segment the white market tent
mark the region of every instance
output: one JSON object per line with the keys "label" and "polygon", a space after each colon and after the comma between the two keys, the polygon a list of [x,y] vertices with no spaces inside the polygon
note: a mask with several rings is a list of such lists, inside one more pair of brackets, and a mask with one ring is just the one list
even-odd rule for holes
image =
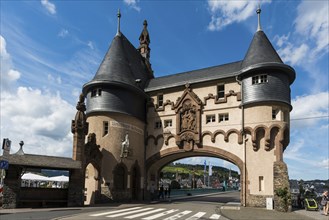
{"label": "white market tent", "polygon": [[49,177],[44,176],[32,173],[26,173],[20,178],[23,180],[31,180],[46,181],[51,181]]}
{"label": "white market tent", "polygon": [[49,177],[50,181],[65,182],[69,182],[69,177],[63,175],[59,176]]}
{"label": "white market tent", "polygon": [[26,187],[40,187],[40,184],[42,184],[42,182],[46,182],[47,188],[62,188],[66,185],[64,184],[69,182],[69,177],[63,175],[59,176],[49,177],[38,174],[30,173],[29,172],[24,174],[23,174],[22,178],[21,176],[22,182],[21,186]]}

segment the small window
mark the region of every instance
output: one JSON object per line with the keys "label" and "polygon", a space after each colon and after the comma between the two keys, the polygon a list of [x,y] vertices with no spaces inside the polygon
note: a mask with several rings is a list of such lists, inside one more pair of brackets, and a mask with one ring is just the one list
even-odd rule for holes
{"label": "small window", "polygon": [[158,107],[162,107],[163,105],[163,94],[159,94],[157,97],[157,101]]}
{"label": "small window", "polygon": [[162,122],[161,121],[157,121],[156,123],[155,121],[155,128],[158,129],[162,127]]}
{"label": "small window", "polygon": [[221,84],[217,85],[217,97],[218,99],[226,97],[225,96],[225,85],[224,84]]}
{"label": "small window", "polygon": [[264,191],[265,186],[264,181],[264,177],[263,176],[259,176],[259,191]]}
{"label": "small window", "polygon": [[103,136],[107,135],[109,131],[109,123],[107,121],[103,121]]}
{"label": "small window", "polygon": [[274,108],[272,110],[272,120],[281,120],[281,113],[280,109]]}
{"label": "small window", "polygon": [[98,89],[93,89],[91,93],[91,97],[94,97],[101,96],[102,92],[102,89],[100,88],[96,88]]}
{"label": "small window", "polygon": [[215,119],[215,115],[206,115],[206,123],[209,123],[217,121]]}
{"label": "small window", "polygon": [[165,129],[167,127],[172,127],[172,120],[164,120],[164,125]]}
{"label": "small window", "polygon": [[277,116],[277,111],[278,110],[274,109],[272,111],[272,120],[275,120]]}
{"label": "small window", "polygon": [[252,82],[253,86],[254,84],[258,84],[267,83],[268,82],[268,78],[266,74],[261,74],[263,75],[259,75],[252,77]]}
{"label": "small window", "polygon": [[219,114],[219,122],[228,121],[229,119],[229,114],[227,113],[223,114]]}

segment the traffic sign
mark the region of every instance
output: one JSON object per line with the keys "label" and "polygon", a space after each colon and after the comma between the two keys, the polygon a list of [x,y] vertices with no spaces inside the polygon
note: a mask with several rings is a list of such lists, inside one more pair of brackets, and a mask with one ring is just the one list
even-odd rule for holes
{"label": "traffic sign", "polygon": [[9,162],[4,160],[1,160],[0,163],[0,169],[4,169],[7,170],[9,166]]}

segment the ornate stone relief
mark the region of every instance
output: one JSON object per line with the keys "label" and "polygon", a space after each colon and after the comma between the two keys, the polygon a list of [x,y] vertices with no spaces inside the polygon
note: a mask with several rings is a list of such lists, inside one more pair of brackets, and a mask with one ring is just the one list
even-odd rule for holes
{"label": "ornate stone relief", "polygon": [[176,137],[176,143],[179,147],[184,149],[187,151],[193,150],[194,146],[200,144],[201,128],[200,123],[202,102],[198,97],[191,89],[187,83],[185,90],[183,94],[177,101],[174,107],[176,114],[176,128],[177,132]]}

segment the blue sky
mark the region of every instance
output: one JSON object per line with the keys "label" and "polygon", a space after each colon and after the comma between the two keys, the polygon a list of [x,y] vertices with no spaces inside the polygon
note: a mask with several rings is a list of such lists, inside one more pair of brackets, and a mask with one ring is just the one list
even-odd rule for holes
{"label": "blue sky", "polygon": [[[25,142],[24,151],[30,153],[72,157],[72,137],[70,126],[75,114],[75,106],[83,84],[92,79],[116,32],[117,26],[117,9],[121,8],[121,32],[138,48],[138,38],[142,30],[144,18],[148,20],[148,28],[151,39],[151,61],[155,77],[238,61],[244,58],[252,38],[257,28],[257,17],[255,12],[259,1],[139,1],[132,0],[116,1],[56,1],[52,0],[32,1],[11,1],[1,0],[1,27],[0,31],[1,67],[1,139],[8,138],[12,140],[12,152],[18,151],[20,139]],[[329,179],[328,123],[329,118],[328,51],[328,1],[260,1],[262,10],[261,17],[262,28],[285,63],[296,69],[297,77],[291,88],[293,110],[291,114],[291,136],[290,143],[284,154],[284,160],[288,165],[290,178],[299,179]],[[233,164],[219,159],[205,158],[212,165],[237,169]],[[183,162],[203,164],[204,158],[185,158]]]}

